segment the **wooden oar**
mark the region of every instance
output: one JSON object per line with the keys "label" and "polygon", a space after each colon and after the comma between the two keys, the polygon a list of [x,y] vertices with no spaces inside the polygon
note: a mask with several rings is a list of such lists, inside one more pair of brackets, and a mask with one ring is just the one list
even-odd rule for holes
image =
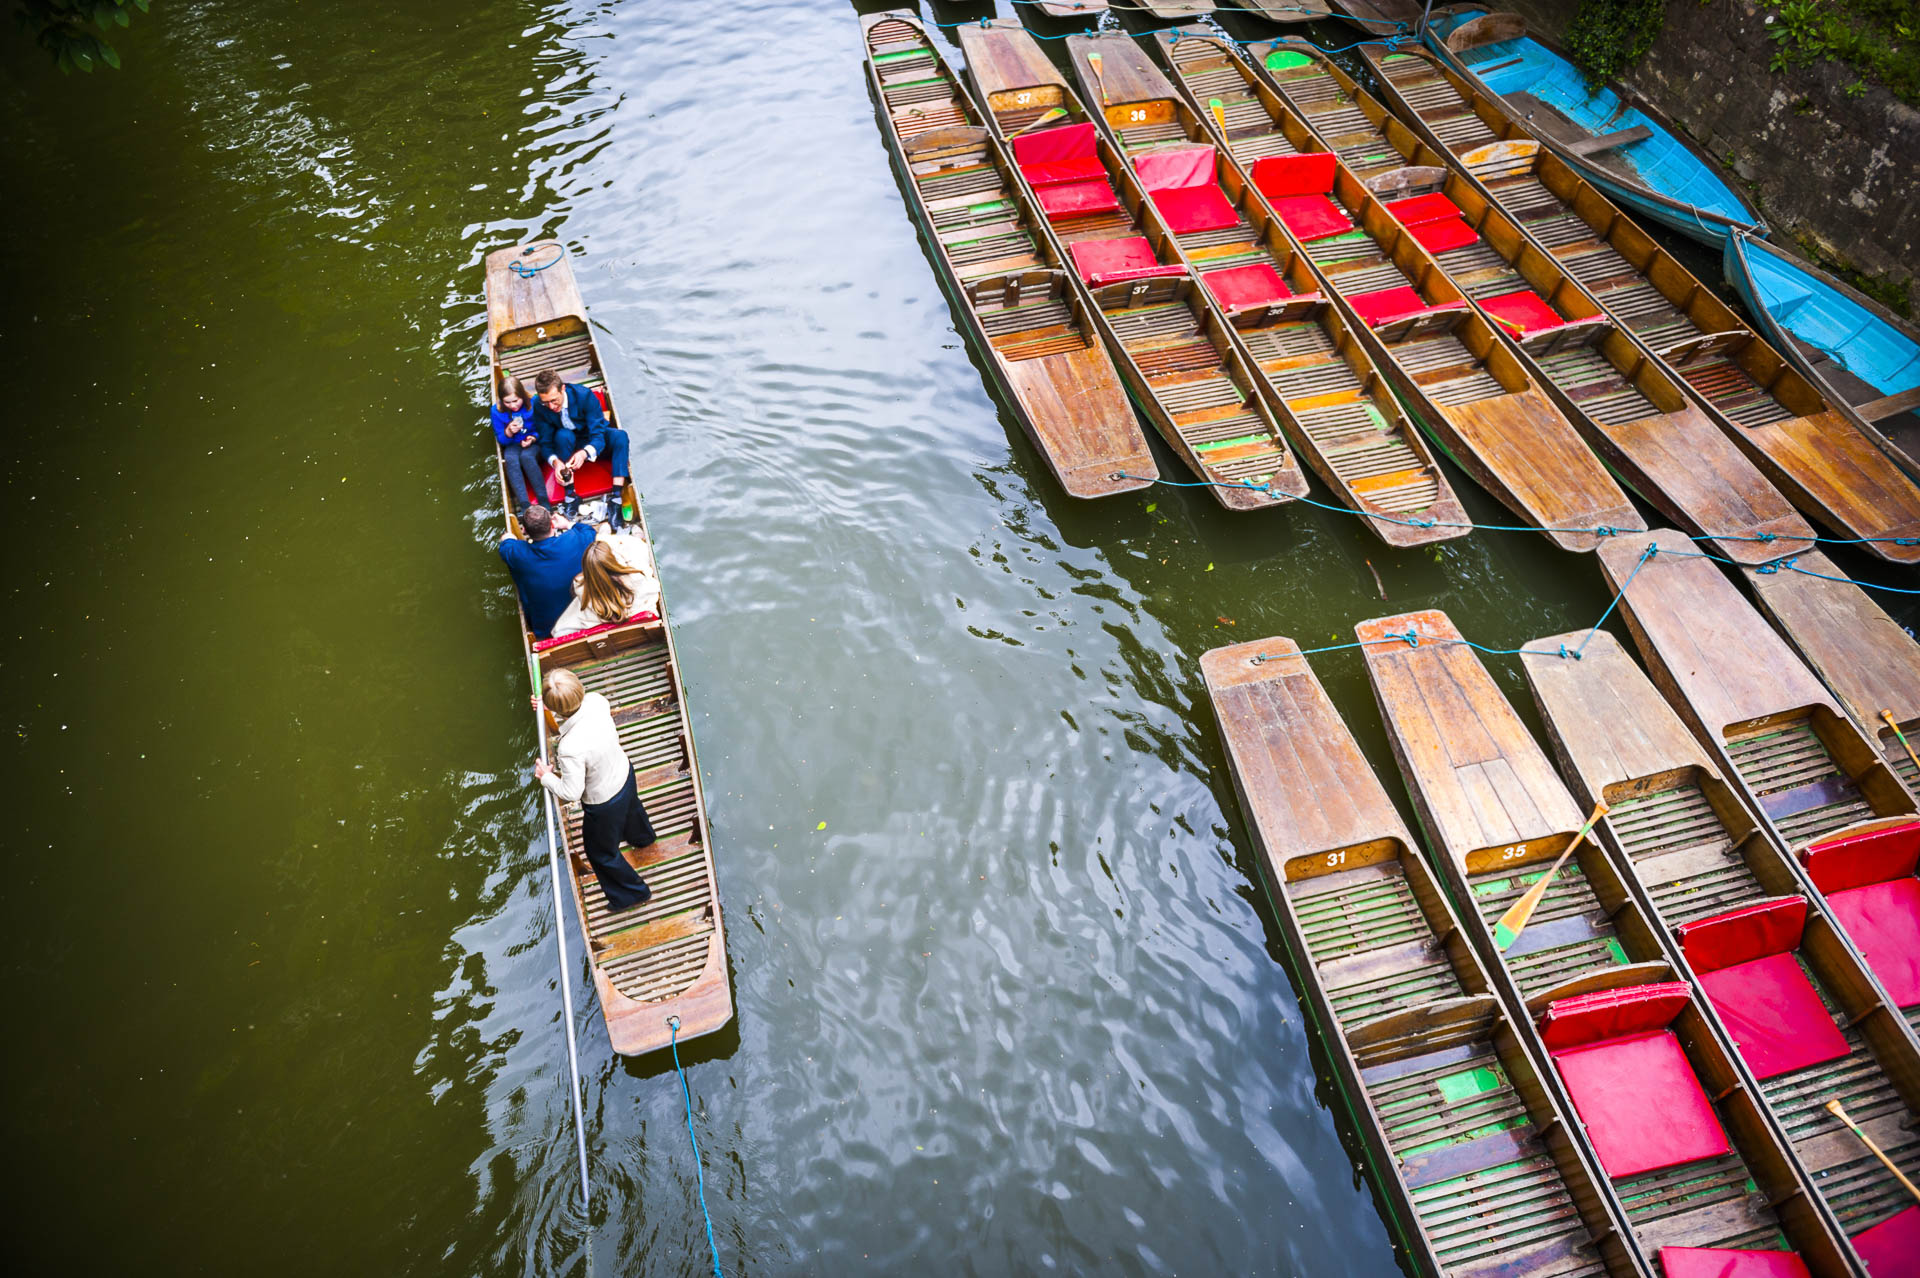
{"label": "wooden oar", "polygon": [[1208,103],[1209,109],[1217,122],[1223,142],[1227,140],[1228,132],[1224,103],[1221,98],[1209,98]]}
{"label": "wooden oar", "polygon": [[1917,770],[1920,770],[1920,755],[1916,755],[1915,748],[1904,735],[1893,716],[1893,712],[1889,709],[1882,709],[1881,716],[1892,730],[1910,758],[1914,763]]}
{"label": "wooden oar", "polygon": [[1829,1099],[1824,1107],[1843,1123],[1886,1167],[1915,1200],[1920,1202],[1920,1190],[1864,1132],[1845,1112],[1838,1099]]}
{"label": "wooden oar", "polygon": [[1058,118],[1064,118],[1067,114],[1064,108],[1050,108],[1032,122],[1008,135],[1009,140]]}
{"label": "wooden oar", "polygon": [[1585,839],[1597,821],[1610,810],[1605,800],[1598,802],[1586,822],[1574,835],[1564,850],[1544,875],[1529,888],[1506,912],[1497,923],[1494,932],[1496,948],[1503,952],[1510,948],[1527,925],[1556,875],[1581,842]]}
{"label": "wooden oar", "polygon": [[1087,58],[1095,79],[1103,108],[1107,105],[1107,96],[1104,88],[1103,69],[1103,55],[1096,53],[1090,53]]}

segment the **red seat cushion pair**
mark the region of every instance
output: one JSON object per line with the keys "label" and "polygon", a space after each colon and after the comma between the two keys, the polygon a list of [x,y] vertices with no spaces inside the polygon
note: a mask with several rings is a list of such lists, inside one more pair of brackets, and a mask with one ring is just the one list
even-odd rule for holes
{"label": "red seat cushion pair", "polygon": [[1749,1068],[1762,1080],[1849,1055],[1849,1046],[1796,957],[1807,913],[1807,901],[1797,896],[1777,898],[1682,925],[1679,929],[1683,952]]}
{"label": "red seat cushion pair", "polygon": [[1119,209],[1120,201],[1107,178],[1105,167],[1098,156],[1096,128],[1090,121],[1046,130],[1015,138],[1013,147],[1016,161],[1050,221]]}
{"label": "red seat cushion pair", "polygon": [[1256,162],[1250,174],[1254,186],[1266,197],[1277,215],[1297,239],[1306,242],[1342,234],[1355,229],[1349,216],[1327,196],[1334,190],[1338,159],[1331,151],[1264,158]]}
{"label": "red seat cushion pair", "polygon": [[1068,246],[1075,266],[1084,281],[1095,286],[1136,279],[1183,276],[1187,270],[1181,265],[1160,265],[1147,238],[1138,236],[1118,239],[1079,241]]}
{"label": "red seat cushion pair", "polygon": [[1540,1021],[1540,1033],[1607,1175],[1616,1179],[1726,1154],[1731,1146],[1676,1036],[1666,1027],[1689,1004],[1689,987],[1683,982],[1665,982],[1597,992],[1553,1002]]}
{"label": "red seat cushion pair", "polygon": [[1916,862],[1920,860],[1920,821],[1907,823],[1811,845],[1800,854],[1810,878],[1822,892],[1835,917],[1894,1000],[1903,1009],[1920,1003],[1920,880],[1915,877]]}
{"label": "red seat cushion pair", "polygon": [[1176,234],[1192,234],[1234,226],[1240,221],[1238,214],[1216,181],[1217,157],[1213,147],[1203,144],[1156,151],[1137,157],[1133,162],[1136,171],[1168,229]]}
{"label": "red seat cushion pair", "polygon": [[1431,253],[1442,253],[1478,242],[1480,238],[1476,231],[1465,222],[1463,212],[1441,193],[1430,193],[1388,203],[1384,205],[1419,243]]}
{"label": "red seat cushion pair", "polygon": [[1399,287],[1355,296],[1347,299],[1360,317],[1370,328],[1424,313],[1466,309],[1467,303],[1461,301],[1439,304],[1430,303],[1411,287]]}

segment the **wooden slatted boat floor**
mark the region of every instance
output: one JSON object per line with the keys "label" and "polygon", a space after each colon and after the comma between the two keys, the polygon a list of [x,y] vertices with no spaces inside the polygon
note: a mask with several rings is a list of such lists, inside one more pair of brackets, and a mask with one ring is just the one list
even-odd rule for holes
{"label": "wooden slatted boat floor", "polygon": [[[1530,997],[1597,969],[1630,962],[1606,913],[1574,860],[1562,868],[1524,931],[1505,956],[1505,964],[1524,997]],[[1521,871],[1495,871],[1469,876],[1467,883],[1476,911],[1490,930],[1516,900],[1545,873],[1543,866]]]}
{"label": "wooden slatted boat floor", "polygon": [[1615,802],[1607,818],[1620,847],[1628,855],[1658,914],[1671,926],[1720,914],[1769,895],[1734,848],[1734,842],[1698,783],[1687,779],[1665,789],[1650,790]]}
{"label": "wooden slatted boat floor", "polygon": [[1353,93],[1356,86],[1313,46],[1299,41],[1285,40],[1247,46],[1249,55],[1264,69],[1266,79],[1312,130],[1363,180],[1403,167],[1407,162],[1363,109]]}

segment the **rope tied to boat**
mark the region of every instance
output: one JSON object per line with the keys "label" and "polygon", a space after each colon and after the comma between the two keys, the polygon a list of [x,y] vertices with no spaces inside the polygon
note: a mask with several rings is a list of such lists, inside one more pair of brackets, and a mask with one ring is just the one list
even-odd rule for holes
{"label": "rope tied to boat", "polygon": [[[556,264],[566,257],[566,248],[557,243],[546,246],[555,250],[555,256],[548,260],[537,265],[529,266],[517,259],[508,263],[510,270],[521,279],[529,279]],[[522,252],[522,257],[531,255],[540,246],[530,246]]]}
{"label": "rope tied to boat", "polygon": [[699,1145],[693,1122],[693,1109],[688,1082],[677,1051],[677,1032],[681,1023],[678,1015],[669,1015],[665,1022],[669,1029],[673,1063],[683,1089],[686,1123],[694,1153],[697,1179],[699,1205],[702,1212],[715,1278],[724,1278],[714,1238],[712,1221],[707,1207],[704,1190],[704,1173]]}

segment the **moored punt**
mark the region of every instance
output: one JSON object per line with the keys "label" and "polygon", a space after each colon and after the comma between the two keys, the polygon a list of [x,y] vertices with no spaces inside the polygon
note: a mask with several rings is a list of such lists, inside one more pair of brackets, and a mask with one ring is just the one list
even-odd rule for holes
{"label": "moored punt", "polygon": [[[1806,570],[1764,573],[1747,569],[1747,579],[1761,607],[1818,674],[1869,739],[1877,743],[1883,759],[1911,793],[1920,799],[1920,770],[1900,736],[1920,752],[1920,643],[1823,554],[1815,552],[1799,555],[1795,565]],[[1890,711],[1893,725],[1882,716]]]}
{"label": "moored punt", "polygon": [[1563,883],[1557,876],[1534,914],[1501,952],[1493,923],[1577,837],[1579,810],[1522,722],[1444,614],[1430,611],[1363,622],[1356,629],[1389,737],[1453,897],[1474,907],[1462,920],[1514,1015],[1521,1018],[1619,1202],[1642,1255],[1673,1273],[1683,1248],[1716,1252],[1715,1263],[1732,1264],[1740,1251],[1796,1252],[1814,1274],[1850,1273],[1841,1244],[1715,1031],[1671,966],[1659,936],[1620,885],[1591,873],[1605,856],[1585,841],[1573,854],[1582,871]]}
{"label": "moored punt", "polygon": [[[1264,156],[1247,171],[1217,149],[1213,176],[1192,172],[1184,183],[1217,191],[1230,209],[1179,238],[1184,253],[1201,268],[1256,264],[1266,253],[1253,230],[1283,235],[1309,262],[1322,286],[1338,296],[1373,360],[1463,467],[1493,494],[1567,550],[1592,550],[1598,539],[1592,528],[1643,528],[1645,522],[1565,418],[1527,373],[1514,352],[1360,179],[1274,95],[1250,98],[1295,149],[1295,154]],[[1224,146],[1211,111],[1201,123]]]}
{"label": "moored punt", "polygon": [[1296,645],[1283,637],[1208,651],[1201,661],[1241,805],[1256,844],[1262,879],[1301,978],[1385,1196],[1404,1229],[1415,1269],[1427,1275],[1623,1275],[1644,1272],[1570,1125],[1538,1074],[1401,818]]}
{"label": "moored punt", "polygon": [[1204,16],[1213,13],[1217,7],[1216,0],[1134,0],[1135,4],[1153,17],[1165,20]]}
{"label": "moored punt", "polygon": [[[1748,328],[1733,312],[1560,157],[1527,140],[1483,140],[1515,127],[1496,101],[1421,51],[1381,57],[1380,78],[1394,100],[1394,66],[1417,65],[1426,103],[1428,139],[1450,152],[1526,232],[1681,381],[1724,432],[1799,510],[1844,538],[1920,538],[1920,489],[1879,439],[1841,414],[1814,385]],[[1868,550],[1893,562],[1920,562],[1920,546],[1870,540]],[[1482,131],[1461,137],[1437,128],[1474,122]],[[1409,100],[1394,102],[1410,118],[1419,118]],[[1445,114],[1431,103],[1451,100]]]}
{"label": "moored punt", "polygon": [[1109,0],[1031,0],[1041,12],[1051,17],[1064,18],[1103,13],[1109,10]]}
{"label": "moored punt", "polygon": [[1551,636],[1530,646],[1547,651],[1562,642],[1587,642],[1580,662],[1524,653],[1522,664],[1564,771],[1581,802],[1613,805],[1596,832],[1609,855],[1593,872],[1619,878],[1680,947],[1681,965],[1740,1056],[1810,1182],[1874,1273],[1890,1238],[1920,1222],[1920,1213],[1897,1180],[1823,1105],[1831,1097],[1909,1174],[1920,1174],[1920,1139],[1913,1108],[1920,1095],[1920,1050],[1887,996],[1818,903],[1810,907],[1802,883],[1678,717],[1611,634]]}
{"label": "moored punt", "polygon": [[1455,5],[1434,14],[1424,38],[1438,54],[1507,106],[1530,130],[1621,203],[1685,235],[1718,247],[1735,228],[1765,229],[1758,212],[1719,175],[1718,166],[1648,103],[1619,85],[1591,89],[1582,73],[1558,54],[1527,35],[1524,20],[1512,13],[1491,13],[1476,5]]}
{"label": "moored punt", "polygon": [[[722,1028],[733,1016],[723,925],[694,742],[664,600],[657,619],[600,627],[571,638],[537,641],[520,618],[530,664],[547,671],[566,668],[609,701],[658,841],[647,858],[623,844],[621,852],[653,889],[652,899],[636,908],[612,914],[583,851],[578,810],[569,811],[564,822],[568,869],[596,990],[612,1047],[622,1055],[640,1055],[669,1046],[674,1036],[668,1018],[678,1018],[677,1037],[687,1040]],[[528,380],[545,368],[597,391],[613,424],[619,424],[569,261],[559,245],[548,243],[490,253],[485,262],[491,390],[497,395],[505,375]],[[528,496],[510,484],[503,461],[500,472],[503,518],[508,533],[522,535],[516,513]],[[623,493],[609,495],[632,506],[633,524],[645,535],[644,514],[630,482]],[[527,276],[513,269],[551,250],[563,255]],[[594,497],[585,467],[575,491]],[[610,490],[610,473],[598,481]]]}
{"label": "moored punt", "polygon": [[1241,8],[1248,10],[1272,22],[1286,24],[1315,20],[1335,16],[1330,0],[1232,0]]}
{"label": "moored punt", "polygon": [[1084,296],[1060,263],[1007,160],[970,97],[911,13],[893,11],[861,18],[868,72],[889,150],[900,170],[910,206],[925,232],[946,289],[1014,415],[1069,496],[1096,497],[1142,488],[1159,473]]}
{"label": "moored punt", "polygon": [[1894,457],[1911,476],[1917,474],[1914,452],[1920,445],[1920,330],[1876,301],[1774,245],[1737,231],[1729,236],[1723,259],[1724,274],[1750,308],[1765,336],[1843,412],[1863,428],[1874,431],[1899,450]]}

